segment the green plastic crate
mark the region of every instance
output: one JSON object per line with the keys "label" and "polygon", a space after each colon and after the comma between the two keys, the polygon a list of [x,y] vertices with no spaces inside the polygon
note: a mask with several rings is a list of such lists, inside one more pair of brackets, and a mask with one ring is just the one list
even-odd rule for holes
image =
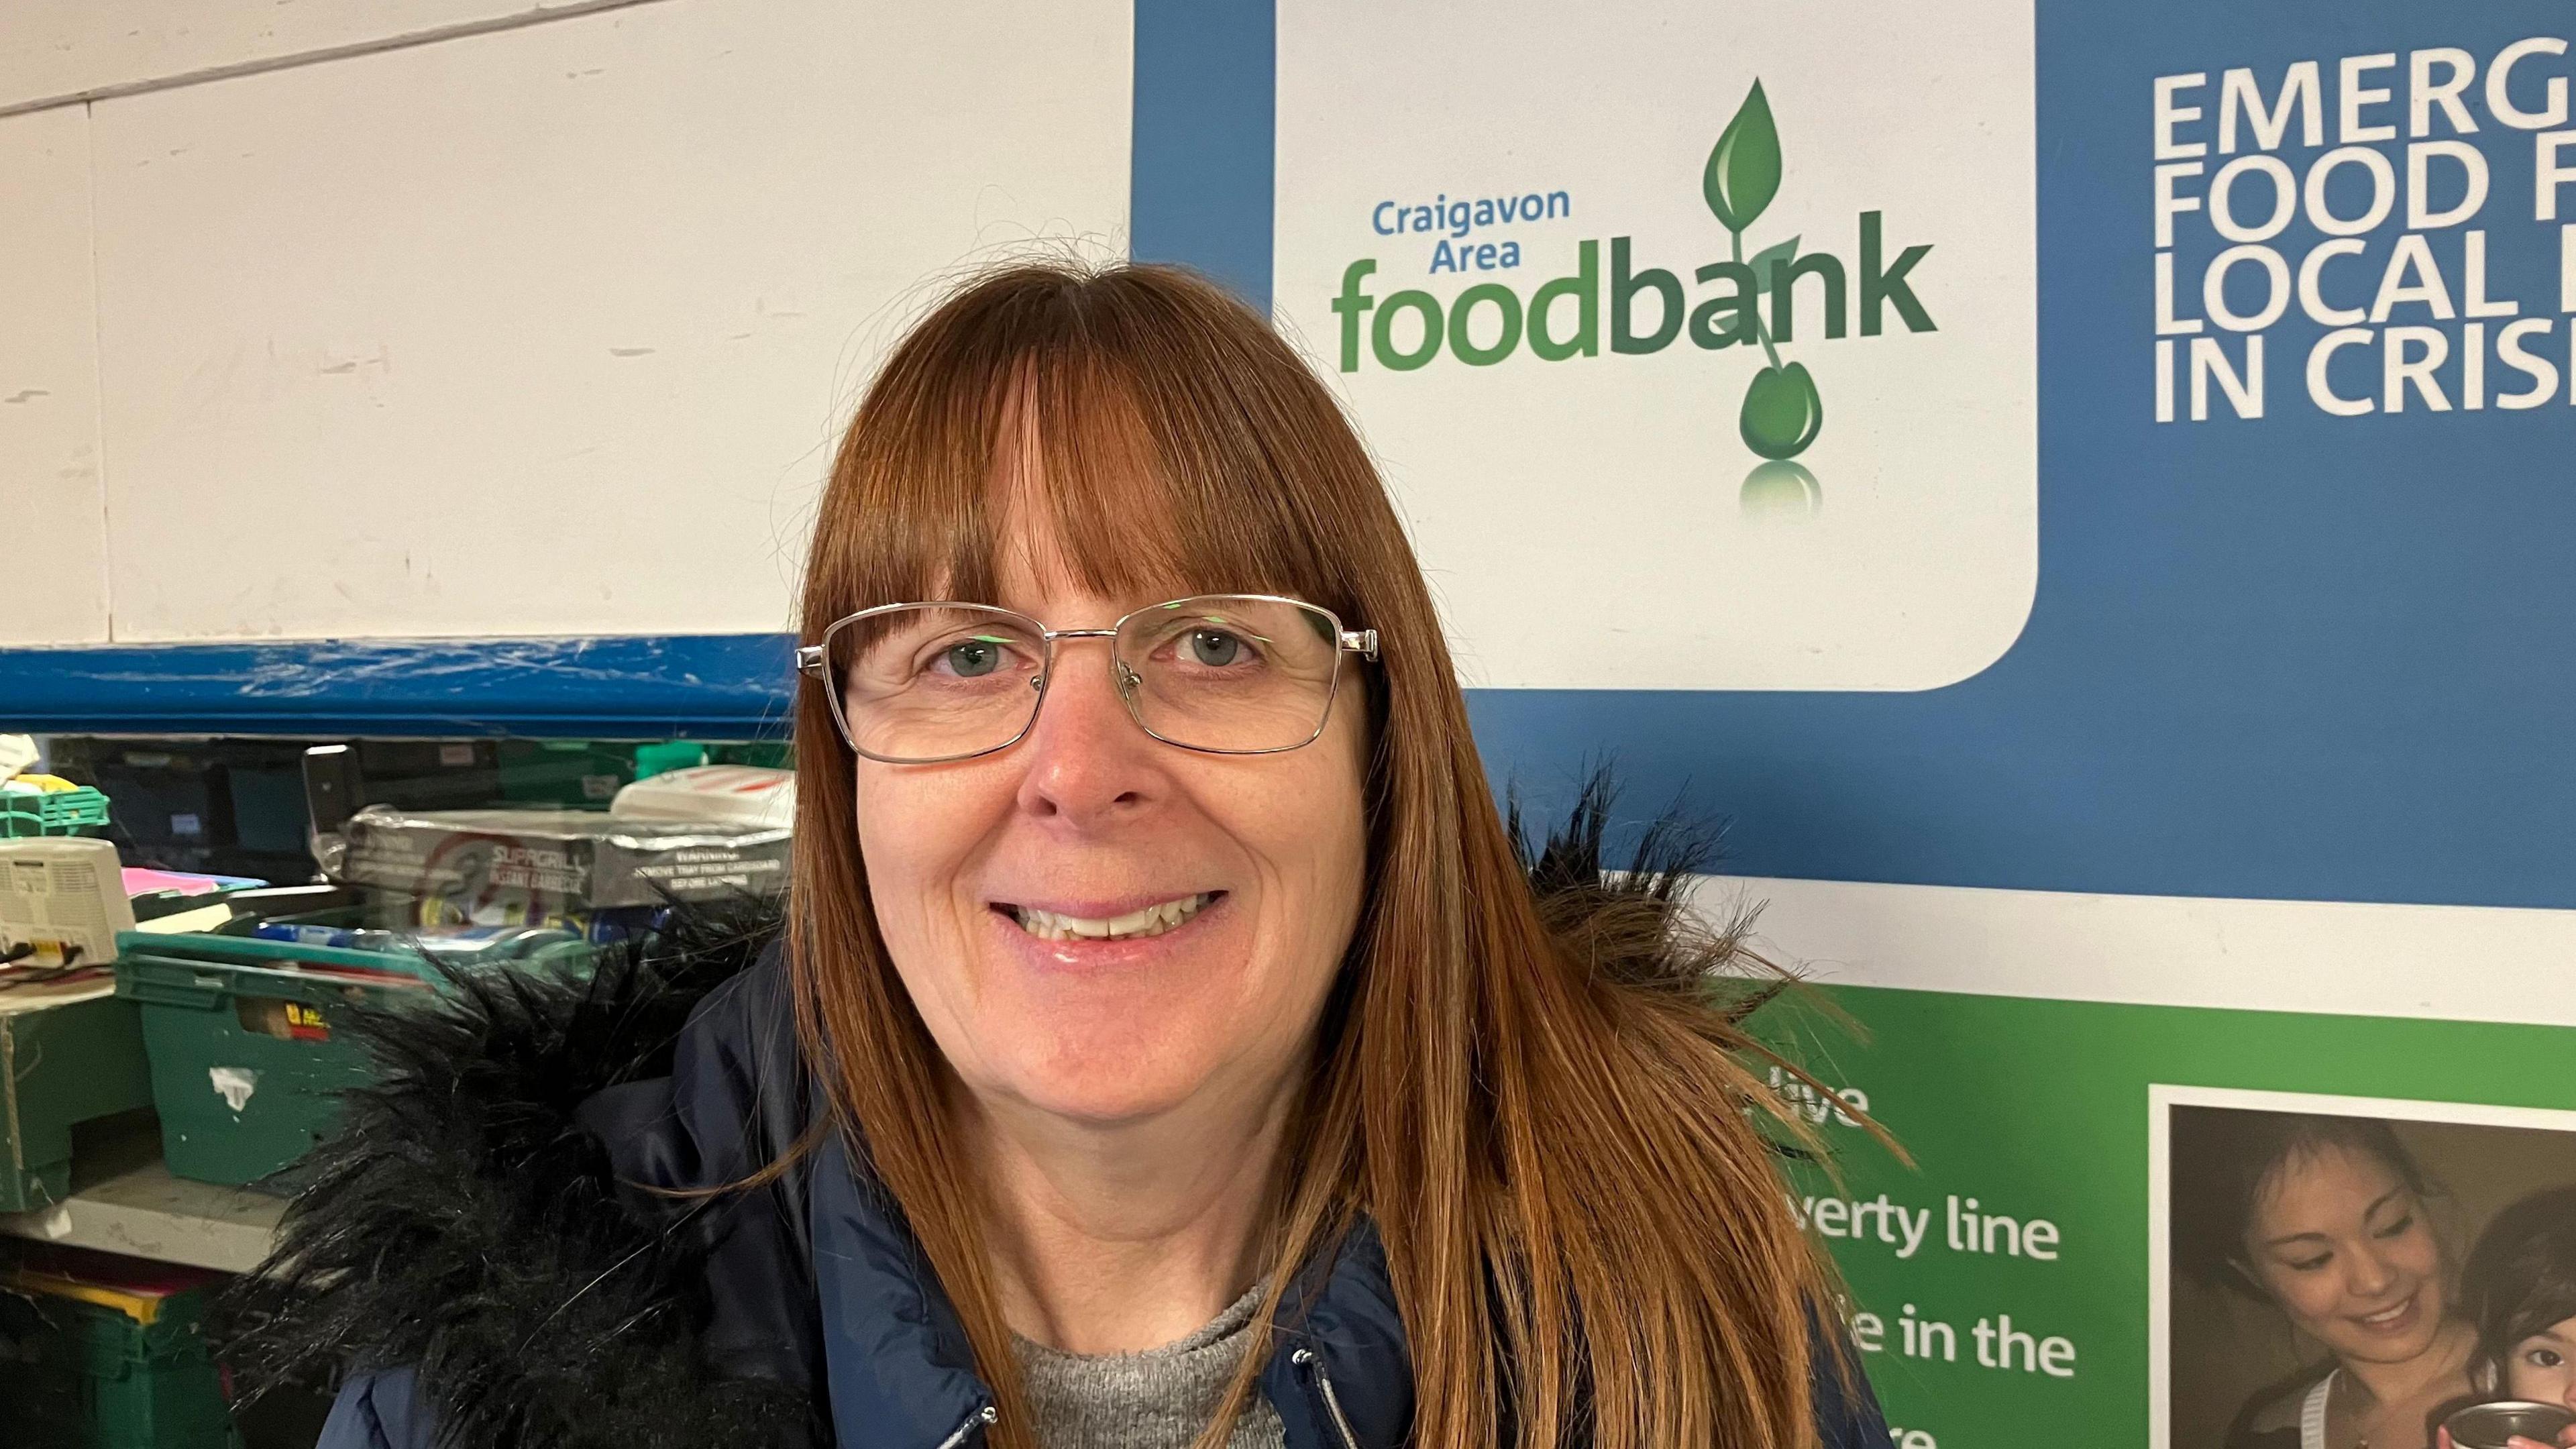
{"label": "green plastic crate", "polygon": [[93,787],[81,786],[68,791],[31,792],[0,790],[0,838],[103,834],[109,822],[109,798]]}
{"label": "green plastic crate", "polygon": [[0,1440],[29,1449],[242,1449],[225,1399],[222,1378],[201,1333],[206,1288],[143,1294],[96,1290],[41,1274],[0,1274]]}
{"label": "green plastic crate", "polygon": [[103,981],[86,991],[71,985],[0,993],[0,1212],[26,1211],[60,1202],[69,1192],[76,1125],[149,1106],[153,1096],[137,1007],[106,993]]}
{"label": "green plastic crate", "polygon": [[637,745],[577,740],[511,739],[498,742],[499,798],[513,803],[558,805],[570,808],[607,810],[618,789],[638,778]]}
{"label": "green plastic crate", "polygon": [[[166,1164],[175,1176],[225,1185],[292,1189],[291,1165],[331,1132],[340,1114],[340,1093],[373,1081],[370,1061],[344,1029],[353,1008],[425,1003],[440,986],[440,976],[417,956],[215,935],[160,935],[130,931],[119,935],[117,996],[138,1003]],[[589,947],[571,942],[526,959],[494,964],[497,969],[570,971],[590,960]]]}
{"label": "green plastic crate", "polygon": [[697,767],[710,762],[708,748],[700,742],[682,740],[641,744],[634,746],[635,778],[640,780],[674,770]]}
{"label": "green plastic crate", "polygon": [[785,741],[755,741],[747,742],[712,744],[707,747],[707,763],[790,769],[794,767],[792,747]]}

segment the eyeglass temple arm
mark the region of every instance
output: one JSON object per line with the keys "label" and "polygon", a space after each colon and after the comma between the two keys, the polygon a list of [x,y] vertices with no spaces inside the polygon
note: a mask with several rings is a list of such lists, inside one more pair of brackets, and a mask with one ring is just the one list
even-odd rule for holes
{"label": "eyeglass temple arm", "polygon": [[825,677],[825,651],[821,645],[800,646],[795,652],[795,668],[798,673],[820,679]]}

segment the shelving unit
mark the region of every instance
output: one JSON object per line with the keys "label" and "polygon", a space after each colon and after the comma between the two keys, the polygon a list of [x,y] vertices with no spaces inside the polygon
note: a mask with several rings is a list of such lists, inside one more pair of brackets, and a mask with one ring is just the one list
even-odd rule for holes
{"label": "shelving unit", "polygon": [[0,1234],[230,1272],[250,1271],[267,1254],[285,1205],[283,1198],[172,1177],[160,1159],[156,1134],[146,1131],[128,1133],[94,1147],[76,1161],[73,1190],[63,1203],[0,1217]]}

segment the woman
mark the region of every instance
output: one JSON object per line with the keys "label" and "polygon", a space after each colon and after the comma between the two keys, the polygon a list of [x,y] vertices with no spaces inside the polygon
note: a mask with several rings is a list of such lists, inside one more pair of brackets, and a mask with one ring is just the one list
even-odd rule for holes
{"label": "woman", "polygon": [[[1709,992],[1723,946],[1687,937],[1670,875],[1606,884],[1588,863],[1599,813],[1530,882],[1489,796],[1437,615],[1382,482],[1330,395],[1253,312],[1176,270],[1027,266],[985,276],[943,304],[900,344],[856,412],[822,502],[805,581],[796,870],[785,948],[716,990],[664,1049],[672,1007],[729,970],[718,950],[611,969],[569,1005],[532,986],[478,985],[441,1040],[415,1024],[383,1027],[396,1081],[364,1102],[289,1226],[279,1282],[248,1304],[256,1364],[291,1373],[334,1353],[356,1371],[336,1408],[331,1448],[422,1442],[433,1424],[464,1445],[796,1441],[834,1434],[842,1446],[1473,1446],[1884,1445],[1878,1412],[1824,1325],[1832,1290],[1780,1191],[1741,1032]],[[489,1075],[538,1079],[554,1111],[486,1091]]]}
{"label": "woman", "polygon": [[2369,1119],[2213,1109],[2177,1109],[2175,1157],[2205,1164],[2215,1179],[2174,1195],[2176,1257],[2206,1280],[2228,1285],[2277,1306],[2295,1330],[2327,1351],[2327,1361],[2249,1399],[2226,1438],[2229,1449],[2426,1449],[2441,1411],[2465,1398],[2474,1331],[2454,1314],[2446,1286],[2444,1253],[2427,1212],[2429,1181],[2387,1123]]}

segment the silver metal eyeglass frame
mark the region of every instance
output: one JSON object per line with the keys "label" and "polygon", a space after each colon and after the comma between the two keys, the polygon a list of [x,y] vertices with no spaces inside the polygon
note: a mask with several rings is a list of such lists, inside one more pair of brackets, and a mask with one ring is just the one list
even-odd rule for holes
{"label": "silver metal eyeglass frame", "polygon": [[[1375,629],[1350,629],[1328,608],[1286,595],[1227,593],[1186,596],[1130,611],[1104,629],[1053,630],[1027,615],[988,604],[948,600],[886,604],[847,615],[828,626],[817,643],[798,647],[794,661],[798,674],[822,684],[830,713],[845,744],[861,757],[889,764],[937,764],[975,758],[1012,748],[1034,728],[1055,672],[1057,640],[1097,638],[1114,640],[1128,621],[1202,598],[1238,599],[1288,605],[1320,614],[1330,625],[1340,654],[1356,654],[1373,663],[1379,660],[1379,634]],[[830,675],[829,652],[835,636],[856,623],[893,612],[920,608],[948,608],[983,611],[1024,621],[1047,650],[1039,673],[1031,681],[1038,697],[1022,727],[1005,741],[981,749],[934,757],[896,757],[877,754],[858,746],[840,693]],[[1288,752],[1315,742],[1328,726],[1338,695],[1342,670],[1334,668],[1323,707],[1312,734],[1294,743],[1256,749],[1227,749],[1189,744],[1157,732],[1143,720],[1132,671],[1127,670],[1113,647],[1108,654],[1112,683],[1132,720],[1151,738],[1177,748],[1219,755],[1257,755]]]}

